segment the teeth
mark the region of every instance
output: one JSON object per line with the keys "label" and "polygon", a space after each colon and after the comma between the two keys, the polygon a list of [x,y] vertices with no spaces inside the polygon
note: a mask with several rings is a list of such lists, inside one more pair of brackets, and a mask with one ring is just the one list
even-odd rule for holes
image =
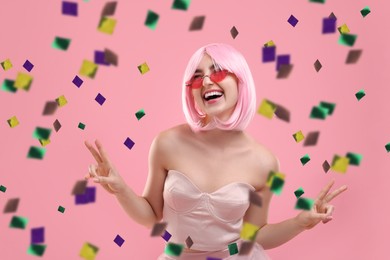
{"label": "teeth", "polygon": [[204,97],[207,99],[209,97],[213,95],[217,95],[221,96],[224,94],[222,92],[214,91],[206,93]]}

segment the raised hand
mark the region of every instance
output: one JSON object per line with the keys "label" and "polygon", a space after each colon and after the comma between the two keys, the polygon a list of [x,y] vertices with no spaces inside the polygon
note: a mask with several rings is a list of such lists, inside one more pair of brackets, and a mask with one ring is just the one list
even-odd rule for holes
{"label": "raised hand", "polygon": [[89,143],[86,140],[84,143],[95,159],[98,165],[93,164],[89,166],[89,173],[85,177],[85,179],[91,179],[96,183],[100,183],[109,193],[115,194],[123,192],[127,188],[126,184],[115,168],[111,161],[109,159],[107,154],[98,140],[96,140],[95,143],[97,150]]}
{"label": "raised hand", "polygon": [[321,191],[317,197],[315,201],[312,209],[308,211],[302,211],[297,217],[298,222],[300,226],[304,227],[306,229],[310,229],[317,225],[321,220],[325,224],[333,219],[332,214],[334,210],[334,206],[329,204],[333,199],[346,190],[347,190],[347,186],[345,185],[337,189],[330,193],[329,192],[335,181],[333,180],[327,184]]}

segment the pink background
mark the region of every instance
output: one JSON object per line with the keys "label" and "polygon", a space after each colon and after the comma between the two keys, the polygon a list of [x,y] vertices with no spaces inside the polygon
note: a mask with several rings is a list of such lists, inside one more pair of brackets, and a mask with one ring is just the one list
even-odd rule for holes
{"label": "pink background", "polygon": [[[61,1],[43,1],[1,0],[0,16],[2,20],[0,52],[0,62],[10,58],[14,67],[7,71],[0,70],[0,82],[15,78],[18,72],[26,72],[22,66],[27,58],[36,66],[30,74],[35,78],[29,91],[20,90],[16,93],[0,91],[0,159],[1,163],[0,184],[7,187],[6,193],[0,193],[1,213],[8,199],[19,197],[20,201],[17,213],[0,214],[0,259],[37,259],[26,253],[29,245],[31,228],[45,226],[46,259],[79,259],[79,252],[85,241],[100,247],[96,259],[155,259],[164,249],[163,238],[150,238],[150,231],[130,220],[113,197],[98,186],[96,204],[75,205],[71,191],[75,182],[82,179],[93,159],[83,144],[84,140],[100,139],[121,174],[136,193],[142,194],[147,175],[147,158],[151,141],[160,131],[185,122],[181,104],[181,82],[186,64],[191,54],[202,45],[213,42],[224,42],[232,45],[243,53],[251,68],[256,84],[258,106],[264,97],[291,110],[292,117],[290,124],[275,118],[271,120],[257,114],[247,130],[277,155],[281,163],[281,171],[287,175],[283,193],[273,198],[270,208],[269,222],[274,223],[296,215],[294,190],[303,187],[306,197],[314,198],[322,187],[334,177],[337,187],[347,183],[349,190],[333,201],[335,206],[334,220],[303,233],[283,246],[267,251],[273,259],[387,259],[389,225],[388,216],[388,195],[390,158],[384,147],[390,140],[388,116],[390,41],[387,34],[389,6],[385,1],[328,0],[325,4],[311,3],[307,0],[249,1],[193,1],[187,11],[170,9],[173,1],[119,1],[115,16],[118,23],[112,36],[97,31],[100,14],[106,1],[79,2],[79,17],[61,16]],[[93,60],[94,50],[110,49],[119,55],[119,67],[99,66],[95,79],[83,77],[84,83],[80,89],[71,84],[84,59]],[[262,64],[261,45],[272,39],[277,44],[277,54],[290,54],[293,71],[287,80],[276,80],[275,63]],[[338,34],[321,35],[322,19],[332,12],[338,17],[337,26],[346,23],[353,34],[359,35],[353,48],[338,44]],[[44,160],[26,159],[29,147],[40,143],[31,136],[37,126],[51,128],[57,118],[63,126],[59,132],[53,130]],[[346,174],[323,172],[321,165],[324,160],[331,161],[335,154],[344,155],[348,152],[363,154],[361,166],[350,166]],[[334,114],[323,120],[309,119],[310,109],[321,101],[336,103]],[[300,131],[321,131],[317,146],[307,147],[295,142],[291,134]],[[64,94],[69,103],[50,116],[41,116],[45,103]],[[73,39],[66,53],[50,47],[55,35]],[[28,217],[29,223],[25,230],[8,228],[13,215]],[[152,30],[143,25],[149,9],[161,15],[156,29]],[[363,53],[357,65],[345,65],[349,49],[362,49]],[[203,31],[188,31],[193,16],[206,15]],[[21,124],[15,128],[8,127],[7,120],[16,114]],[[141,76],[136,66],[148,62],[151,71]],[[102,107],[93,100],[98,92],[108,98]],[[131,151],[122,144],[128,136],[136,143]],[[121,249],[112,241],[118,234],[126,240]],[[303,167],[298,159],[308,153],[312,160]],[[363,19],[359,11],[368,4],[372,12]],[[295,28],[286,22],[292,13],[299,21]],[[363,88],[367,95],[358,102],[354,94]],[[138,121],[134,114],[143,107],[147,115]],[[318,58],[324,67],[317,73],[312,66]],[[235,25],[240,34],[233,40],[229,31]],[[59,204],[66,208],[64,215],[57,211]],[[85,131],[78,128],[79,121],[86,125]]]}

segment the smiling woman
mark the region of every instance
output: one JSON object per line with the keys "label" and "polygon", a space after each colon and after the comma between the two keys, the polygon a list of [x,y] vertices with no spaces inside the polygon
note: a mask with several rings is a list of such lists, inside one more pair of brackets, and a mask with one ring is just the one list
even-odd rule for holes
{"label": "smiling woman", "polygon": [[[136,222],[149,228],[161,222],[166,223],[166,231],[171,235],[164,253],[159,256],[159,260],[175,259],[194,260],[203,260],[207,257],[215,259],[239,259],[258,260],[269,259],[264,250],[282,245],[300,233],[315,226],[320,222],[326,223],[332,219],[333,206],[328,203],[346,189],[346,185],[330,193],[332,181],[321,191],[311,210],[300,212],[297,216],[276,224],[268,224],[268,211],[272,193],[266,184],[269,172],[279,172],[279,161],[273,153],[244,131],[254,116],[256,102],[255,87],[250,70],[243,56],[231,46],[224,44],[211,44],[198,49],[190,59],[183,78],[183,108],[187,123],[165,130],[155,137],[151,146],[149,156],[149,172],[143,195],[139,197],[127,186],[108,157],[100,142],[96,141],[97,151],[89,142],[84,142],[98,164],[92,165],[86,179],[91,178],[109,192],[114,194],[127,214]],[[242,235],[248,233],[249,226],[253,235]]]}

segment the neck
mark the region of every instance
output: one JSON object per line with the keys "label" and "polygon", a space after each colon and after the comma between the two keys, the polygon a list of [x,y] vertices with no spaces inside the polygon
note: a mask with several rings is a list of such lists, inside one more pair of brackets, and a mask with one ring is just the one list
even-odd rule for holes
{"label": "neck", "polygon": [[213,130],[201,131],[199,132],[195,135],[199,138],[198,139],[209,144],[213,144],[217,146],[222,146],[234,144],[235,141],[240,139],[244,135],[243,131],[229,130],[211,129]]}

